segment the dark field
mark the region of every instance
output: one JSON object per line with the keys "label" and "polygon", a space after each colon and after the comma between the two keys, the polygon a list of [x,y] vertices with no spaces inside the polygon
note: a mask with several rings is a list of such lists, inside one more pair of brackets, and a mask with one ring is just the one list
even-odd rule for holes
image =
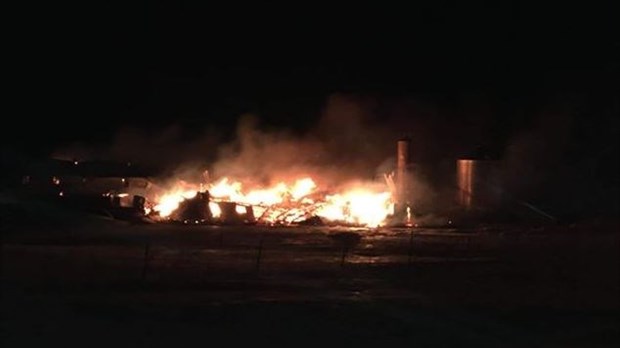
{"label": "dark field", "polygon": [[[473,346],[610,347],[620,343],[620,283],[619,236],[617,226],[596,224],[540,227],[490,226],[462,229],[393,229],[363,230],[307,227],[283,228],[152,225],[133,225],[107,220],[88,221],[69,227],[45,228],[43,223],[5,229],[2,247],[2,331],[4,346],[76,345],[83,346],[177,346],[181,344],[219,345],[241,343],[254,344],[336,345],[410,343],[419,346]],[[333,236],[346,231],[360,233],[360,242],[348,244]]]}

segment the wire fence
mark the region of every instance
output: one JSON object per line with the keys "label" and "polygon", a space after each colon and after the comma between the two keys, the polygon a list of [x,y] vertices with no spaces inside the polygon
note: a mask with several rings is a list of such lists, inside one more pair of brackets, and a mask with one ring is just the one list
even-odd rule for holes
{"label": "wire fence", "polygon": [[371,274],[381,277],[380,270],[412,271],[430,264],[463,264],[499,262],[516,258],[525,263],[528,257],[536,260],[556,258],[553,250],[559,250],[573,261],[588,257],[594,245],[601,246],[618,246],[617,235],[603,236],[595,240],[581,236],[573,237],[515,233],[439,231],[422,229],[371,231],[333,231],[305,229],[301,230],[289,229],[195,228],[189,231],[178,229],[163,229],[154,233],[136,234],[130,239],[57,244],[11,243],[3,245],[2,262],[4,274],[9,277],[42,283],[58,281],[109,283],[128,281],[148,282],[195,282],[213,279],[242,279],[250,277],[341,277],[347,275]]}

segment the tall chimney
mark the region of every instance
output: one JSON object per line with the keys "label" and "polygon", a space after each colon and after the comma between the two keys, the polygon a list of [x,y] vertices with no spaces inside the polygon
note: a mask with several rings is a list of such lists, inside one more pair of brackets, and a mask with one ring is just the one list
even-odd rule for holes
{"label": "tall chimney", "polygon": [[397,169],[396,174],[397,204],[399,205],[400,209],[404,209],[407,202],[408,196],[407,169],[409,162],[409,156],[410,140],[407,138],[403,138],[397,141]]}

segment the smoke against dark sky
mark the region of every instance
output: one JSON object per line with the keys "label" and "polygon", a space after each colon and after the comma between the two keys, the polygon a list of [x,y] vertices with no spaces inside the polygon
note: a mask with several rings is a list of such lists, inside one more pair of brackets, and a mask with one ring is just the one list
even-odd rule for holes
{"label": "smoke against dark sky", "polygon": [[[574,202],[572,209],[582,209],[584,200],[577,195],[594,194],[609,207],[615,204],[610,194],[618,184],[613,175],[619,173],[609,154],[618,153],[617,134],[619,125],[612,121],[610,106],[600,107],[600,114],[589,109],[587,100],[567,100],[561,98],[513,110],[512,123],[502,125],[497,113],[508,112],[501,104],[481,95],[472,95],[443,104],[433,101],[410,98],[338,93],[326,98],[314,117],[316,121],[305,130],[273,126],[263,120],[262,115],[251,114],[239,115],[233,132],[215,126],[189,130],[181,125],[168,126],[160,130],[148,130],[137,128],[122,128],[109,142],[94,146],[79,145],[65,148],[58,152],[66,158],[100,159],[130,161],[161,169],[170,174],[200,177],[206,168],[213,178],[228,176],[261,185],[296,176],[310,175],[336,184],[354,179],[373,180],[394,169],[395,141],[406,135],[412,140],[411,158],[420,168],[414,176],[417,195],[429,204],[444,198],[453,187],[452,167],[456,158],[471,157],[501,159],[503,189],[507,195],[522,200],[553,201],[555,197],[563,197],[563,202]],[[593,162],[605,169],[597,174],[600,182],[588,171]],[[610,193],[605,193],[601,186],[607,186]]]}
{"label": "smoke against dark sky", "polygon": [[[444,107],[429,101],[358,94],[335,93],[327,97],[312,117],[315,121],[302,130],[271,123],[269,115],[251,113],[238,115],[233,129],[206,124],[209,120],[203,120],[204,125],[190,128],[182,124],[173,124],[157,129],[124,126],[107,140],[96,144],[80,142],[58,148],[55,155],[65,158],[98,159],[136,162],[162,168],[168,168],[190,163],[213,166],[218,174],[234,172],[260,176],[275,171],[266,167],[276,168],[331,167],[340,172],[348,172],[370,176],[374,175],[378,166],[394,155],[395,140],[408,135],[412,140],[412,159],[417,162],[429,162],[446,158],[455,158],[479,144],[491,140],[492,127],[488,125],[493,116],[488,113],[479,113],[466,104],[464,109]],[[294,109],[287,116],[293,122],[298,116]]]}
{"label": "smoke against dark sky", "polygon": [[[28,91],[11,116],[11,127],[3,127],[3,152],[41,158],[72,148],[70,156],[139,161],[169,170],[188,163],[211,166],[214,174],[226,171],[251,172],[263,177],[269,166],[303,169],[319,167],[371,177],[389,165],[394,149],[394,140],[408,134],[412,140],[412,160],[421,163],[435,163],[469,155],[502,157],[515,168],[511,186],[524,192],[541,192],[534,187],[547,186],[574,161],[580,169],[594,167],[607,184],[617,186],[612,158],[618,154],[617,135],[618,94],[613,87],[619,81],[617,51],[619,47],[611,9],[567,5],[558,7],[498,5],[481,8],[469,5],[432,11],[380,11],[374,7],[365,15],[318,7],[304,19],[290,13],[285,16],[211,8],[203,11],[180,7],[143,7],[127,5],[121,9],[109,5],[78,9],[82,15],[46,14],[20,50],[27,68],[20,70],[13,89]],[[574,181],[585,187],[596,180],[594,175],[579,174],[580,180],[563,179],[563,185]],[[255,123],[240,122],[241,115],[254,115]],[[577,159],[593,157],[594,164]]]}
{"label": "smoke against dark sky", "polygon": [[[27,26],[32,32],[18,51],[26,68],[19,70],[15,89],[30,91],[18,104],[15,125],[19,132],[6,132],[2,140],[40,154],[47,148],[76,141],[105,141],[121,127],[157,129],[173,124],[185,124],[190,127],[215,125],[233,129],[239,114],[258,113],[263,123],[304,130],[316,123],[306,121],[325,97],[335,93],[402,95],[420,99],[428,97],[442,101],[480,91],[495,102],[498,92],[511,97],[515,105],[527,104],[533,96],[548,97],[557,91],[600,89],[617,71],[617,39],[611,26],[616,21],[605,8],[563,5],[562,9],[540,5],[533,8],[503,4],[480,7],[471,5],[410,11],[356,7],[357,15],[352,15],[350,8],[316,7],[285,15],[214,7],[198,9],[182,6],[124,6],[86,5],[72,10],[58,8],[37,18],[38,26]],[[35,144],[15,135],[27,133],[34,117],[42,131]],[[276,105],[297,104],[295,120],[280,117]]]}

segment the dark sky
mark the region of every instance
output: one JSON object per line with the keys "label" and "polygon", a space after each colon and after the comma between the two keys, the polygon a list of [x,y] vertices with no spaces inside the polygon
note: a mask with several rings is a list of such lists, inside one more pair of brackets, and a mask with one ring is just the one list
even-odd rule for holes
{"label": "dark sky", "polygon": [[118,128],[126,125],[155,130],[176,123],[190,129],[213,125],[232,130],[240,113],[258,113],[264,124],[303,131],[317,121],[326,96],[337,92],[381,98],[414,98],[449,108],[472,95],[483,100],[502,112],[491,117],[493,123],[510,127],[521,114],[510,111],[542,106],[549,100],[585,100],[587,112],[608,115],[617,103],[612,83],[618,76],[618,39],[613,33],[611,8],[498,6],[492,7],[379,8],[355,6],[337,8],[329,5],[298,5],[288,8],[246,7],[241,5],[230,8],[124,4],[120,6],[66,4],[49,8],[27,9],[23,23],[14,27],[18,66],[14,88],[22,97],[14,113],[15,128],[5,129],[4,141],[30,152],[43,153],[54,147],[77,141],[83,143],[108,141]]}
{"label": "dark sky", "polygon": [[[620,139],[619,61],[620,41],[612,4],[597,6],[589,4],[533,5],[452,6],[407,4],[402,7],[290,3],[289,7],[239,4],[167,7],[141,3],[54,3],[44,7],[32,5],[13,13],[3,52],[9,90],[1,137],[4,172],[34,157],[46,157],[67,146],[96,147],[140,159],[145,150],[151,159],[184,160],[194,148],[203,160],[214,157],[221,144],[234,138],[237,122],[244,113],[256,114],[261,128],[286,129],[301,140],[308,130],[322,129],[323,141],[350,149],[364,162],[367,148],[386,158],[392,154],[393,133],[414,134],[414,161],[452,160],[476,149],[502,156],[506,171],[511,174],[509,190],[542,206],[555,206],[555,212],[619,213]],[[161,134],[179,134],[172,147],[159,141]],[[370,117],[351,129],[347,122],[357,123],[356,113]],[[373,129],[382,130],[383,137],[373,137]],[[165,133],[173,125],[176,133]]]}

